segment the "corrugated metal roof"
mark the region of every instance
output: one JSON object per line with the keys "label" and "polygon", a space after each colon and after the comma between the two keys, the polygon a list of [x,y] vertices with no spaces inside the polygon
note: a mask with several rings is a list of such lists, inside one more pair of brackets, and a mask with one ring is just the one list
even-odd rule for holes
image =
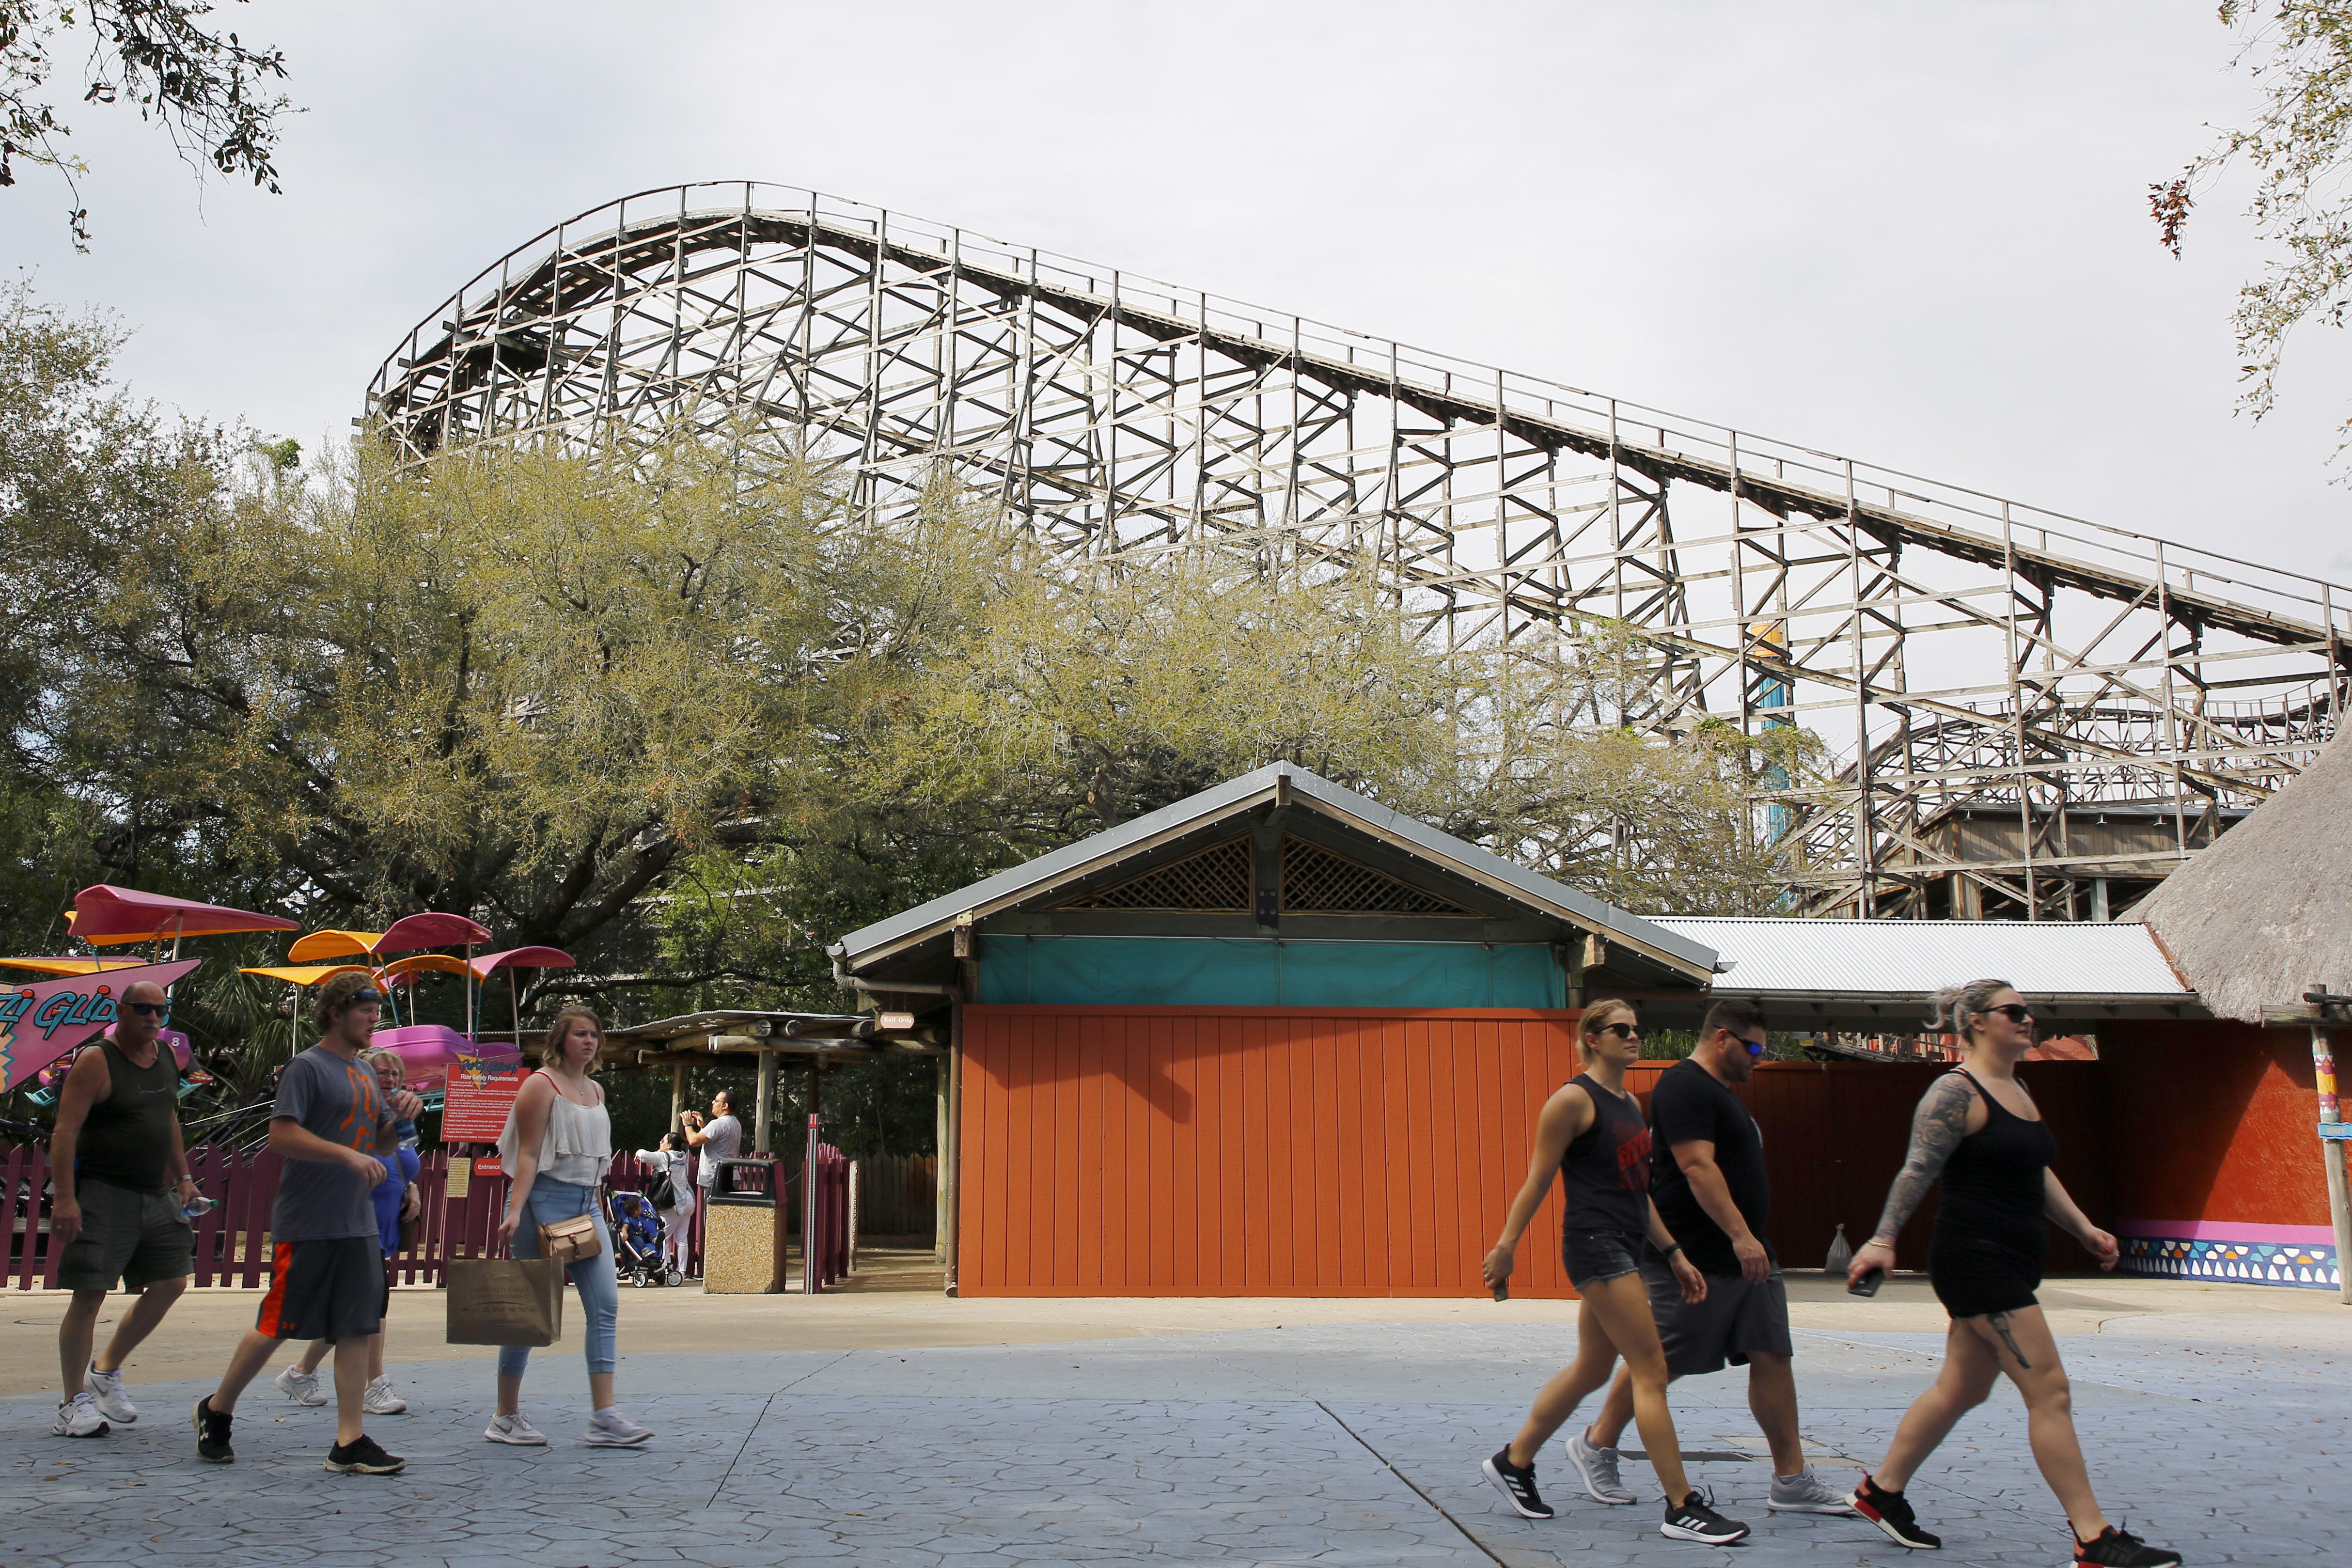
{"label": "corrugated metal roof", "polygon": [[1942,988],[1985,977],[2005,978],[2028,998],[2088,997],[2177,1001],[2195,996],[2171,968],[2147,925],[2135,922],[2100,923],[1817,920],[1761,918],[1654,917],[1655,923],[1716,948],[1727,971],[1717,975],[1716,991],[1734,994],[1925,998]]}
{"label": "corrugated metal roof", "polygon": [[1268,765],[844,936],[833,948],[853,966],[877,950],[899,945],[919,933],[947,925],[962,914],[1012,907],[1028,891],[1076,873],[1113,863],[1135,847],[1252,805],[1286,780],[1296,795],[1336,817],[1405,842],[1433,861],[1546,910],[1662,957],[1668,965],[1705,975],[1717,959],[1703,939],[1682,934],[1533,872],[1286,762]]}

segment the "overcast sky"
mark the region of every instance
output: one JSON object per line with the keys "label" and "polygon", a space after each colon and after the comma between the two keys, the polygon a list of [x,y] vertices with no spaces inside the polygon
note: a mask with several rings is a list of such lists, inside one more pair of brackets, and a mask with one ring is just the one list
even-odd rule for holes
{"label": "overcast sky", "polygon": [[377,363],[458,282],[544,226],[625,193],[688,180],[751,178],[804,186],[2137,530],[2352,582],[2347,491],[2326,482],[2335,426],[2352,404],[2343,335],[2314,330],[2291,363],[2284,408],[2258,427],[2236,414],[2231,295],[2258,260],[2237,186],[2210,195],[2179,264],[2156,245],[2145,195],[2252,101],[2210,0],[2042,4],[728,4],[404,0],[397,5],[267,1],[221,9],[241,34],[284,48],[301,115],[287,123],[281,197],[192,177],[131,111],[68,104],[96,239],[85,258],[66,243],[63,187],[37,170],[0,195],[0,262],[55,300],[109,308],[138,333],[122,365],[138,393],[274,434],[341,437]]}

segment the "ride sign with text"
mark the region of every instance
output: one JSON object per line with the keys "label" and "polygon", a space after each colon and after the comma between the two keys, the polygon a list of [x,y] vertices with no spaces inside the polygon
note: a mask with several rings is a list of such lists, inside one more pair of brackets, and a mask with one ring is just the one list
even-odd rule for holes
{"label": "ride sign with text", "polygon": [[131,984],[148,981],[167,988],[198,966],[198,961],[193,960],[113,969],[22,984],[0,984],[0,1093],[16,1089],[116,1021],[119,998]]}

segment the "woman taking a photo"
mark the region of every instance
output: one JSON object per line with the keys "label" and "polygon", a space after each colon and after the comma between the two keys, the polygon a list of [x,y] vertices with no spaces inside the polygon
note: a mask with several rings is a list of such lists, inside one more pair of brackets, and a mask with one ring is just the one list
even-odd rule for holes
{"label": "woman taking a photo", "polygon": [[664,1269],[670,1284],[682,1284],[687,1277],[690,1259],[691,1230],[695,1208],[694,1187],[689,1176],[690,1157],[680,1146],[679,1134],[665,1131],[655,1150],[636,1150],[636,1157],[658,1175],[647,1191],[656,1195],[656,1206],[664,1226]]}
{"label": "woman taking a photo", "polygon": [[2074,1562],[2115,1568],[2179,1568],[2179,1554],[2149,1545],[2109,1522],[2094,1498],[2071,1414],[2070,1386],[2037,1296],[2050,1219],[2075,1237],[2106,1270],[2117,1264],[2118,1242],[2084,1217],[2051,1168],[2056,1142],[2014,1067],[2034,1043],[2034,1021],[2021,994],[2003,981],[1986,978],[1938,994],[1934,1028],[1964,1037],[1969,1052],[1959,1068],[1936,1079],[1917,1106],[1908,1154],[1890,1190],[1877,1230],[1850,1262],[1849,1285],[1895,1266],[1895,1239],[1940,1173],[1944,1187],[1929,1255],[1930,1284],[1950,1317],[1945,1360],[1937,1382],[1908,1408],[1882,1465],[1865,1476],[1852,1500],[1857,1510],[1898,1543],[1916,1549],[1937,1548],[1941,1539],[1921,1528],[1905,1494],[1910,1478],[1966,1412],[1985,1401],[1998,1375],[2007,1374],[2023,1396],[2034,1460],[2067,1513],[2075,1540]]}
{"label": "woman taking a photo", "polygon": [[[512,1189],[499,1235],[518,1259],[540,1257],[539,1228],[583,1215],[592,1217],[600,1247],[594,1257],[566,1266],[586,1317],[584,1342],[593,1411],[584,1437],[591,1447],[636,1447],[654,1435],[623,1417],[614,1400],[618,1295],[611,1237],[596,1196],[612,1156],[610,1121],[601,1088],[589,1076],[603,1044],[601,1022],[586,1008],[570,1007],[558,1012],[551,1024],[539,1070],[525,1079],[497,1146],[512,1176]],[[520,1394],[530,1350],[509,1345],[498,1353],[497,1413],[484,1434],[491,1441],[520,1446],[543,1446],[547,1440],[520,1411]]]}
{"label": "woman taking a photo", "polygon": [[[1625,1071],[1640,1056],[1642,1036],[1633,1007],[1618,1000],[1591,1003],[1581,1020],[1580,1044],[1587,1069],[1550,1096],[1539,1114],[1529,1173],[1481,1270],[1490,1289],[1499,1289],[1513,1271],[1516,1246],[1559,1174],[1564,1185],[1563,1253],[1570,1281],[1581,1298],[1576,1361],[1545,1384],[1517,1435],[1481,1468],[1521,1518],[1553,1518],[1536,1488],[1535,1456],[1588,1394],[1607,1385],[1622,1354],[1632,1376],[1636,1424],[1666,1497],[1661,1533],[1671,1539],[1721,1544],[1740,1541],[1750,1532],[1744,1523],[1725,1519],[1687,1481],[1666,1396],[1668,1371],[1639,1262],[1645,1242],[1666,1258],[1687,1301],[1704,1300],[1706,1281],[1675,1244],[1649,1196],[1651,1134],[1642,1111],[1623,1085]],[[1570,1442],[1570,1459],[1589,1476],[1582,1433]]]}

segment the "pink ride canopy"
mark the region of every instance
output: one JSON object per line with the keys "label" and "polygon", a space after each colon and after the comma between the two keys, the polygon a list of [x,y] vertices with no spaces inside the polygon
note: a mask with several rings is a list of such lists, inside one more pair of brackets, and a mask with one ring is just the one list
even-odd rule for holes
{"label": "pink ride canopy", "polygon": [[457,1031],[438,1025],[414,1025],[375,1031],[370,1039],[370,1047],[388,1049],[401,1058],[408,1088],[420,1090],[444,1085],[454,1069],[462,1072],[471,1067],[478,1074],[485,1069],[493,1074],[510,1069],[522,1059],[519,1047],[500,1042],[476,1043]]}
{"label": "pink ride canopy", "polygon": [[501,968],[568,968],[575,966],[575,961],[569,953],[546,946],[529,946],[475,957],[469,965],[477,976],[486,981],[492,973]]}
{"label": "pink ride canopy", "polygon": [[264,931],[299,930],[299,922],[286,919],[98,883],[77,893],[70,934],[94,946],[163,939]]}

